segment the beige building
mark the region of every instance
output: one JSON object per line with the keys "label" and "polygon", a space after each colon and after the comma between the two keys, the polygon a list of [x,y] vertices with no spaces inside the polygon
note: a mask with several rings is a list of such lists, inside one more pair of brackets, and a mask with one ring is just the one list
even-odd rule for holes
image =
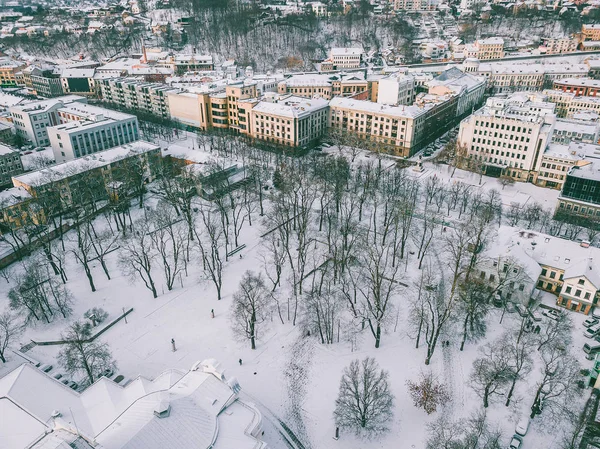
{"label": "beige building", "polygon": [[323,99],[308,99],[292,96],[272,96],[256,104],[250,111],[251,128],[249,133],[252,138],[283,146],[294,147],[302,147],[307,146],[316,141],[326,133],[327,125],[328,101]]}
{"label": "beige building", "polygon": [[595,41],[600,41],[600,24],[582,24],[582,35],[584,40]]}
{"label": "beige building", "polygon": [[503,59],[505,54],[504,49],[504,40],[499,37],[492,37],[485,39],[477,40],[475,44],[478,50],[477,56],[476,57],[481,60],[498,59]]}
{"label": "beige building", "polygon": [[337,74],[333,75],[317,74],[309,74],[295,75],[285,80],[279,82],[277,90],[279,94],[291,94],[296,96],[308,98],[319,97],[329,100],[335,96],[352,96],[367,91],[369,84],[362,74],[358,73],[357,74],[347,75]]}
{"label": "beige building", "polygon": [[542,47],[545,51],[545,54],[553,54],[568,53],[573,52],[577,50],[578,41],[575,39],[570,37],[554,38],[548,37],[550,38],[543,38],[543,42]]}
{"label": "beige building", "polygon": [[562,189],[569,171],[574,166],[582,167],[591,163],[589,157],[596,158],[600,157],[600,146],[578,142],[571,142],[568,144],[563,144],[553,143],[549,144],[542,156],[539,168],[537,170],[537,176],[535,180],[536,185],[549,188],[558,189]]}

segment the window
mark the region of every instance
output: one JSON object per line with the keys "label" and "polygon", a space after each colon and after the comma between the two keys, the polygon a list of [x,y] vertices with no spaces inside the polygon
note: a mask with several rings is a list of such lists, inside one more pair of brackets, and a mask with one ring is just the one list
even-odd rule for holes
{"label": "window", "polygon": [[550,277],[552,279],[554,279],[556,276],[556,272],[552,271],[551,270]]}
{"label": "window", "polygon": [[586,292],[584,296],[584,299],[589,300],[590,298],[590,293],[588,292]]}
{"label": "window", "polygon": [[547,274],[547,270],[546,269],[542,269],[541,275],[544,276],[548,275]]}
{"label": "window", "polygon": [[583,285],[585,284],[585,280],[583,279],[579,279],[578,281],[578,285]]}
{"label": "window", "polygon": [[580,297],[581,296],[581,292],[583,292],[579,289],[577,289],[575,293],[576,298],[577,297]]}
{"label": "window", "polygon": [[565,292],[565,293],[570,294],[572,290],[572,287],[571,286],[567,286]]}

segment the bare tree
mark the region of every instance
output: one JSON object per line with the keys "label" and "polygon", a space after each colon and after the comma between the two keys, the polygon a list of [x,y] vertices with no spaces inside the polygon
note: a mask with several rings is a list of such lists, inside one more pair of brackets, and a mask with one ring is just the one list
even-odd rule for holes
{"label": "bare tree", "polygon": [[520,330],[518,331],[508,331],[501,339],[507,350],[509,355],[509,364],[512,371],[512,381],[506,396],[506,401],[505,405],[509,406],[517,382],[532,371],[532,358],[530,354],[532,343],[531,338],[521,334]]}
{"label": "bare tree", "polygon": [[542,332],[538,335],[537,342],[537,350],[539,351],[548,346],[563,345],[567,345],[571,340],[572,320],[568,313],[563,312],[558,315],[557,319],[548,321]]}
{"label": "bare tree", "polygon": [[421,372],[417,381],[406,380],[408,381],[406,383],[408,387],[410,395],[416,408],[423,408],[428,415],[437,411],[437,407],[445,403],[450,400],[450,396],[445,385],[437,380],[436,376],[431,371],[425,372]]}
{"label": "bare tree", "polygon": [[388,430],[389,423],[393,415],[394,397],[391,392],[388,380],[389,376],[388,372],[380,369],[374,358],[368,357],[361,361],[357,359],[351,362],[349,366],[345,368],[341,379],[339,392],[334,413],[335,423],[340,427],[354,430],[357,435],[371,436],[383,433]]}
{"label": "bare tree", "polygon": [[133,283],[141,279],[148,290],[152,292],[154,298],[157,298],[157,292],[152,274],[152,268],[156,255],[149,232],[149,223],[145,220],[141,219],[135,222],[135,231],[122,241],[119,264],[123,273],[130,278]]}
{"label": "bare tree", "polygon": [[482,397],[484,409],[488,407],[490,400],[493,395],[503,395],[507,386],[511,384],[514,374],[511,368],[510,359],[510,355],[503,341],[498,340],[483,346],[480,350],[481,356],[474,361],[473,366],[473,370],[470,377],[472,388]]}
{"label": "bare tree", "polygon": [[205,275],[209,279],[213,282],[217,291],[217,300],[221,299],[223,264],[223,257],[227,254],[222,254],[226,249],[226,241],[223,223],[216,214],[212,213],[207,207],[202,207],[200,211],[203,227],[203,231],[201,235],[197,235],[196,243],[200,251],[200,255]]}
{"label": "bare tree", "polygon": [[185,265],[185,246],[187,242],[187,237],[186,233],[176,221],[176,217],[171,213],[171,207],[159,207],[148,217],[153,229],[149,234],[158,257],[162,262],[164,275],[166,284],[169,291],[173,289],[174,282],[180,274],[184,271]]}
{"label": "bare tree", "polygon": [[58,361],[70,375],[75,375],[84,372],[90,385],[96,381],[106,370],[114,369],[116,366],[108,346],[106,343],[99,343],[92,339],[91,326],[87,323],[75,322],[69,327],[67,332],[61,336],[65,342],[58,355]]}
{"label": "bare tree", "polygon": [[451,421],[448,417],[443,414],[437,419],[431,423],[427,425],[428,431],[427,449],[502,449],[502,433],[496,428],[491,428],[488,422],[485,410],[478,410],[471,414],[469,418],[456,421]]}
{"label": "bare tree", "polygon": [[577,386],[577,380],[579,377],[580,366],[577,360],[565,352],[564,346],[556,343],[555,345],[547,346],[540,351],[541,359],[540,369],[541,377],[536,385],[534,398],[532,403],[530,418],[534,418],[545,410],[552,414],[560,413],[564,409],[565,401],[572,401],[574,397],[581,393]]}
{"label": "bare tree", "polygon": [[[361,250],[358,289],[363,301],[363,317],[367,322],[375,340],[375,348],[379,348],[381,339],[382,328],[389,319],[393,307],[392,300],[393,294],[399,287],[397,276],[399,269],[399,264],[393,265],[393,249],[380,238],[376,237],[373,244],[367,244]],[[369,233],[366,234],[365,242],[369,242]]]}
{"label": "bare tree", "polygon": [[231,308],[232,326],[234,333],[242,338],[250,340],[252,350],[256,349],[256,343],[258,326],[266,322],[266,316],[268,312],[270,300],[270,295],[265,285],[261,275],[257,275],[251,271],[246,271],[243,276],[238,290],[233,296],[233,300]]}
{"label": "bare tree", "polygon": [[0,361],[6,364],[6,350],[11,344],[20,334],[22,332],[23,326],[18,317],[9,311],[0,314]]}
{"label": "bare tree", "polygon": [[25,324],[42,320],[48,323],[52,321],[56,313],[60,313],[65,318],[70,315],[74,295],[60,282],[51,276],[43,263],[40,259],[33,258],[24,265],[24,272],[15,278],[15,287],[11,288],[8,295],[10,308],[17,311],[25,316]]}

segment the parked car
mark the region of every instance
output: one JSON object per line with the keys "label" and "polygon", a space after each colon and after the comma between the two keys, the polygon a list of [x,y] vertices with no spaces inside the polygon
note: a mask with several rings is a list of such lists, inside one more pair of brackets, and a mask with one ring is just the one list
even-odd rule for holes
{"label": "parked car", "polygon": [[49,364],[45,364],[40,367],[40,370],[46,373],[50,372],[53,368],[53,365]]}
{"label": "parked car", "polygon": [[526,307],[521,304],[515,304],[515,307],[518,313],[521,317],[526,317],[529,315]]}
{"label": "parked car", "polygon": [[510,443],[509,448],[512,449],[520,449],[522,445],[523,441],[523,437],[517,434],[514,434]]}
{"label": "parked car", "polygon": [[595,339],[596,343],[590,342],[592,343],[585,343],[583,347],[583,351],[587,354],[594,354],[598,352],[600,352],[600,342],[598,341],[600,337],[596,336]]}
{"label": "parked car", "polygon": [[78,383],[73,381],[69,381],[66,385],[70,388],[74,390],[77,390],[78,386],[79,387]]}
{"label": "parked car", "polygon": [[600,307],[595,307],[592,312],[592,317],[599,319],[600,319]]}
{"label": "parked car", "polygon": [[553,320],[557,320],[559,316],[559,313],[553,309],[548,309],[550,310],[545,310],[541,313],[545,316]]}
{"label": "parked car", "polygon": [[583,333],[586,338],[592,338],[596,336],[600,330],[600,325],[598,324],[595,325],[590,327],[585,330],[584,333]]}
{"label": "parked car", "polygon": [[57,380],[59,380],[64,376],[60,373],[58,373],[54,375],[53,378]]}
{"label": "parked car", "polygon": [[102,376],[103,376],[110,379],[114,374],[114,370],[110,368],[108,368],[102,372],[101,375]]}
{"label": "parked car", "polygon": [[515,433],[518,435],[525,436],[528,430],[529,424],[530,424],[530,420],[529,416],[523,416],[519,422],[517,424],[515,428]]}
{"label": "parked car", "polygon": [[599,323],[599,320],[598,320],[594,318],[588,318],[583,322],[583,326],[587,328],[588,328],[595,325]]}

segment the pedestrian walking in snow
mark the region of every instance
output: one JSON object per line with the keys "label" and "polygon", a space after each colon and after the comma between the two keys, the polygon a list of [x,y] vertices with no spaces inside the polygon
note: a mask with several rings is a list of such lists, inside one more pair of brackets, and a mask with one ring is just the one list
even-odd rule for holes
{"label": "pedestrian walking in snow", "polygon": [[214,318],[215,317],[214,310],[215,309],[211,309],[211,317]]}
{"label": "pedestrian walking in snow", "polygon": [[172,338],[171,341],[172,347],[172,351],[174,352],[176,351],[176,347],[174,338]]}
{"label": "pedestrian walking in snow", "polygon": [[239,362],[240,367],[242,364],[242,360],[240,357]]}

